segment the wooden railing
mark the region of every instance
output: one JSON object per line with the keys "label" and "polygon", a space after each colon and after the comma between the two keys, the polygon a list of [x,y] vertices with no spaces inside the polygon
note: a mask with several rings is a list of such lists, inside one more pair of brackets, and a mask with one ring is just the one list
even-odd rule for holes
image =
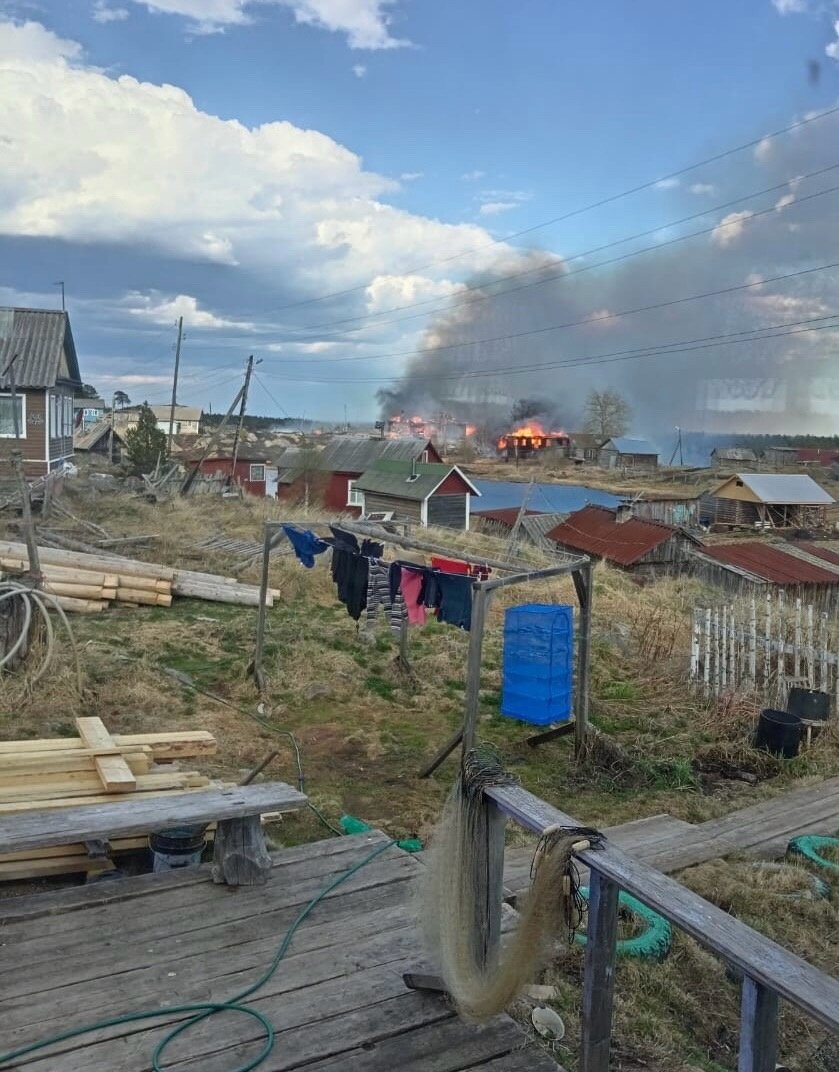
{"label": "wooden railing", "polygon": [[[622,889],[672,922],[742,975],[741,1026],[738,1072],[775,1072],[777,1060],[779,998],[789,1002],[832,1031],[839,1033],[839,982],[663,874],[608,845],[579,853],[579,860],[590,869],[588,927],[583,986],[580,1072],[607,1072],[609,1066],[618,922],[618,895]],[[578,821],[520,787],[490,787],[483,792],[487,820],[480,825],[486,839],[485,849],[479,853],[481,880],[486,879],[486,897],[478,898],[484,918],[475,921],[483,944],[499,942],[503,881],[504,818],[508,817],[539,835],[552,825],[579,826]]]}

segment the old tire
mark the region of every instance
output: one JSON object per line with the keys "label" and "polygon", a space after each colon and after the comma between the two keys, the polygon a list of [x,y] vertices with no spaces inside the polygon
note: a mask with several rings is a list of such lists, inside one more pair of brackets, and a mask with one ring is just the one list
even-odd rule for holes
{"label": "old tire", "polygon": [[[619,909],[639,919],[646,925],[644,931],[635,937],[617,941],[616,951],[617,957],[634,957],[642,959],[661,960],[667,955],[672,944],[672,929],[669,921],[624,891],[619,893]],[[587,945],[587,935],[577,932],[574,937],[575,943],[582,946]],[[589,888],[584,886],[580,888],[580,895],[588,902]]]}

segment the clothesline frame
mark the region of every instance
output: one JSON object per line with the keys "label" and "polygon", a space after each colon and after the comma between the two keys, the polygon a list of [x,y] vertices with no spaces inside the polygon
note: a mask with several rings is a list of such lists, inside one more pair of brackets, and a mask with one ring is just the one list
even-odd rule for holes
{"label": "clothesline frame", "polygon": [[[479,711],[483,647],[488,606],[493,592],[505,587],[522,585],[565,575],[572,576],[579,608],[574,721],[529,738],[527,743],[534,745],[574,730],[575,736],[575,754],[579,757],[584,751],[588,734],[589,711],[593,564],[588,556],[566,556],[566,560],[554,566],[533,570],[526,562],[498,560],[471,554],[460,549],[436,544],[393,531],[380,525],[337,518],[330,522],[292,519],[265,523],[255,650],[251,667],[258,689],[263,693],[266,683],[263,664],[270,554],[277,541],[285,536],[282,525],[305,526],[311,530],[334,524],[349,532],[409,550],[419,550],[464,561],[472,565],[484,565],[506,572],[509,576],[473,581],[474,592],[467,664],[464,716],[462,725],[419,773],[420,777],[429,777],[460,743],[462,759],[474,747]],[[407,668],[407,630],[403,629],[400,644],[400,659]]]}

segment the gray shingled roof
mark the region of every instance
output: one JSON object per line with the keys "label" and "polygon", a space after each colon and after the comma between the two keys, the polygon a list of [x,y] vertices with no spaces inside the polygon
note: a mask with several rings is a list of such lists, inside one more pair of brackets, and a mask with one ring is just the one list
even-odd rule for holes
{"label": "gray shingled roof", "polygon": [[[355,483],[356,488],[363,491],[377,493],[414,501],[423,501],[435,490],[456,467],[445,463],[417,463],[414,469],[416,475],[413,479],[412,468],[409,461],[392,460],[381,460],[363,474]],[[467,484],[471,485],[467,478],[463,477]]]}
{"label": "gray shingled roof", "polygon": [[13,308],[0,308],[0,388],[8,388],[11,384],[11,374],[1,375],[14,355],[18,355],[13,367],[15,385],[21,388],[52,388],[61,377],[62,354],[66,351],[70,383],[81,384],[77,358],[68,316],[63,310],[44,310]]}
{"label": "gray shingled roof", "polygon": [[427,440],[416,438],[385,439],[362,436],[335,437],[318,456],[318,466],[321,470],[331,472],[351,472],[363,473],[379,460],[398,461],[419,460],[428,445]]}

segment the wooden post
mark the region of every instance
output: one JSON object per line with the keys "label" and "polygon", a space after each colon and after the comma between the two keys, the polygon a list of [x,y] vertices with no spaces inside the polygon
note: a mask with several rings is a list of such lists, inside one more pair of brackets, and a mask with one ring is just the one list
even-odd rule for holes
{"label": "wooden post", "polygon": [[265,528],[259,602],[258,610],[255,651],[252,665],[254,679],[261,693],[265,688],[266,683],[263,666],[264,640],[269,581],[269,566],[272,537],[270,524],[266,524]]}
{"label": "wooden post", "polygon": [[828,613],[824,610],[820,616],[819,639],[819,651],[820,665],[819,686],[822,691],[829,693],[830,689],[829,678],[827,645],[828,645]]}
{"label": "wooden post", "polygon": [[587,943],[585,953],[582,1008],[580,1072],[608,1072],[611,1039],[618,918],[618,886],[593,869],[590,874]]}
{"label": "wooden post", "polygon": [[720,681],[722,693],[726,691],[728,682],[727,671],[728,643],[728,607],[724,604],[722,608],[720,644],[720,662],[721,668]]}
{"label": "wooden post", "polygon": [[735,605],[731,604],[729,610],[729,684],[732,692],[736,692],[737,688],[738,674],[738,654],[741,650],[738,639],[735,621]]}
{"label": "wooden post", "polygon": [[480,688],[482,653],[485,629],[488,592],[478,583],[474,596],[473,602],[466,672],[466,685],[462,748],[462,757],[474,747],[480,700]]}
{"label": "wooden post", "polygon": [[795,601],[794,638],[793,656],[794,664],[794,675],[796,679],[801,678],[801,655],[802,633],[802,601],[799,595]]}
{"label": "wooden post", "polygon": [[720,663],[720,612],[718,606],[714,610],[714,658],[713,691],[716,696],[720,695],[721,670]]}
{"label": "wooden post", "polygon": [[575,756],[581,758],[586,748],[588,729],[590,681],[591,625],[592,616],[593,568],[591,561],[572,574],[579,605],[579,618],[577,664],[577,685],[575,695]]}
{"label": "wooden post", "polygon": [[705,612],[704,664],[703,673],[705,695],[709,697],[711,690],[711,628],[712,614],[710,606]]}
{"label": "wooden post", "polygon": [[752,597],[750,607],[749,640],[749,676],[752,688],[756,690],[757,682],[757,605],[755,597]]}
{"label": "wooden post", "polygon": [[475,832],[475,858],[476,872],[474,876],[465,876],[465,881],[474,881],[476,913],[473,931],[473,950],[476,963],[486,970],[492,970],[497,960],[500,947],[503,894],[504,849],[506,817],[493,800],[483,795]]}
{"label": "wooden post", "polygon": [[775,1072],[778,1050],[778,1010],[779,1004],[777,994],[745,975],[742,983],[740,1048],[738,1059],[738,1072]]}
{"label": "wooden post", "polygon": [[699,616],[700,612],[696,606],[693,611],[693,618],[691,648],[690,675],[691,682],[695,684],[699,676],[699,661],[701,629]]}
{"label": "wooden post", "polygon": [[807,672],[808,686],[811,690],[816,688],[815,660],[814,639],[814,609],[812,604],[809,604],[806,609],[805,631],[805,660]]}
{"label": "wooden post", "polygon": [[215,883],[234,886],[264,885],[271,870],[271,860],[267,850],[264,833],[259,814],[225,820],[218,823],[215,838],[212,878]]}

